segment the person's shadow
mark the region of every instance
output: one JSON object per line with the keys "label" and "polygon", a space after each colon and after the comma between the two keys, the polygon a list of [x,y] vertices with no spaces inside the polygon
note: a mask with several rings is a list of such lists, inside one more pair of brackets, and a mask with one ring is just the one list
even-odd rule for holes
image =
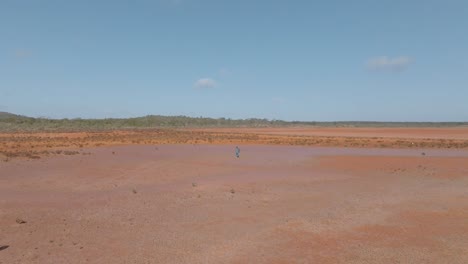
{"label": "person's shadow", "polygon": [[3,245],[5,246],[0,246],[0,251],[2,251],[10,247],[7,245]]}

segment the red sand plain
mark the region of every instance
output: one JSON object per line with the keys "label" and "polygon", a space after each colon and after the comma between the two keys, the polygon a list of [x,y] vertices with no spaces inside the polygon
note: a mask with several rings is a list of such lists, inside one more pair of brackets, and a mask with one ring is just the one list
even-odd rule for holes
{"label": "red sand plain", "polygon": [[329,147],[378,148],[410,148],[414,149],[427,148],[437,148],[468,149],[468,127],[446,128],[331,128],[309,127],[307,128],[229,128],[193,129],[160,129],[82,132],[56,132],[0,133],[0,160],[8,160],[14,158],[23,158],[36,159],[46,156],[60,154],[73,155],[82,153],[82,148],[91,147],[123,145],[197,144],[251,144]]}
{"label": "red sand plain", "polygon": [[468,139],[468,127],[440,127],[428,128],[430,127],[414,128],[410,127],[406,128],[398,127],[393,128],[383,127],[329,127],[293,127],[289,128],[208,128],[196,129],[199,131],[241,133],[269,134],[274,135],[286,135],[309,136],[356,137],[374,137],[393,138],[416,139],[422,139],[426,138],[437,139]]}
{"label": "red sand plain", "polygon": [[468,263],[468,150],[464,148],[378,148],[360,147],[356,148],[305,146],[275,146],[251,142],[240,144],[241,156],[238,160],[234,154],[234,146],[228,142],[208,144],[197,142],[154,145],[152,139],[140,138],[134,142],[113,141],[106,144],[102,137],[76,136],[79,141],[59,135],[54,146],[51,134],[41,136],[50,140],[33,143],[38,138],[31,134],[14,145],[23,150],[32,145],[42,150],[66,148],[80,153],[76,155],[44,155],[32,159],[16,156],[0,161],[0,264],[21,263]]}

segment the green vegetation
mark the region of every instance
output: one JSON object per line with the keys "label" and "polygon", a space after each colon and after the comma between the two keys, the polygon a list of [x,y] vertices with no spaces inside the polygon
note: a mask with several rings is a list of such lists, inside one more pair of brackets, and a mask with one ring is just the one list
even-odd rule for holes
{"label": "green vegetation", "polygon": [[21,116],[5,112],[0,112],[0,120],[13,119],[14,119],[27,118],[22,116]]}
{"label": "green vegetation", "polygon": [[27,131],[85,131],[108,130],[133,129],[170,128],[180,128],[189,127],[193,128],[224,127],[279,127],[310,126],[333,127],[447,127],[468,126],[468,122],[363,122],[357,121],[335,122],[310,122],[273,120],[252,118],[248,119],[209,118],[201,117],[196,118],[183,116],[165,116],[153,115],[144,117],[130,118],[92,119],[58,119],[36,118],[21,116],[3,112],[0,112],[0,132]]}

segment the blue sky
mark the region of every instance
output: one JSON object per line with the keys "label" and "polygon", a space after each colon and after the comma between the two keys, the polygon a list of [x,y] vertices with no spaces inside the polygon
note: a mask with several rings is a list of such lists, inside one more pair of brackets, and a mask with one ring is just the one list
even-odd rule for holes
{"label": "blue sky", "polygon": [[93,118],[139,116],[151,114],[243,118],[255,117],[272,119],[332,121],[341,120],[412,121],[468,121],[468,0],[385,1],[349,1],[161,0],[122,1],[118,0],[1,0],[0,5],[0,110],[27,115],[60,118],[89,117]]}

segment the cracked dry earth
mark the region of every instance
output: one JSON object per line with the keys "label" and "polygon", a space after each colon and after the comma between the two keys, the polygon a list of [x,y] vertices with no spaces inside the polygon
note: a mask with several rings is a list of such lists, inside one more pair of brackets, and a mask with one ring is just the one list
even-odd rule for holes
{"label": "cracked dry earth", "polygon": [[236,159],[233,145],[136,145],[132,146],[107,146],[85,149],[90,155],[51,156],[33,160],[16,159],[0,163],[0,264],[24,263],[468,263],[468,151],[436,149],[384,149],[241,145],[241,157]]}

